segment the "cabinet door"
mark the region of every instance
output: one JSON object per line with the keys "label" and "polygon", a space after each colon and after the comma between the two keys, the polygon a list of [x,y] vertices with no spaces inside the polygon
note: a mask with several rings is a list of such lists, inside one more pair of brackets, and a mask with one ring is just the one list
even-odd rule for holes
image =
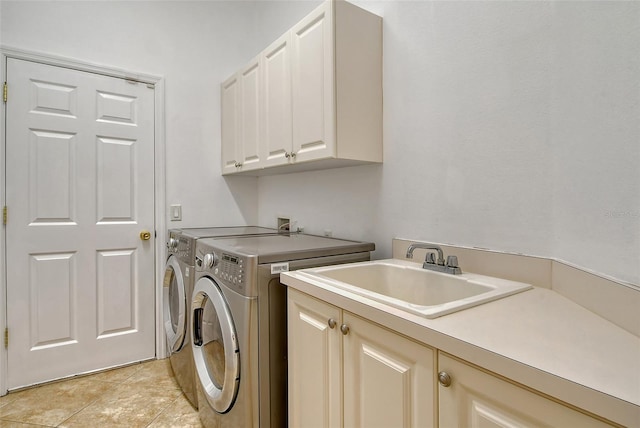
{"label": "cabinet door", "polygon": [[344,337],[344,411],[344,427],[425,427],[436,426],[434,374],[435,373],[434,350],[344,311],[343,322],[350,329]]}
{"label": "cabinet door", "polygon": [[237,165],[242,161],[241,145],[240,114],[240,82],[238,74],[236,74],[221,84],[221,87],[222,151],[222,174],[228,174],[238,171]]}
{"label": "cabinet door", "polygon": [[283,165],[289,162],[292,149],[292,120],[291,97],[291,33],[287,32],[264,51],[262,59],[263,79],[263,93],[262,100],[263,104],[261,126],[262,124],[262,158],[264,166],[270,166]]}
{"label": "cabinet door", "polygon": [[466,427],[474,428],[507,427],[601,427],[610,426],[605,423],[511,383],[452,358],[445,354],[439,353],[439,370],[447,373],[451,379],[450,387],[439,386],[439,419],[441,428]]}
{"label": "cabinet door", "polygon": [[334,71],[333,2],[325,2],[291,29],[293,50],[292,57],[293,147],[296,162],[331,157],[335,157],[335,108]]}
{"label": "cabinet door", "polygon": [[249,170],[261,167],[260,162],[260,85],[261,87],[260,62],[258,57],[243,68],[240,74],[240,94],[241,116],[240,121],[242,148],[242,154],[241,161],[242,165],[241,170]]}
{"label": "cabinet door", "polygon": [[[332,428],[341,426],[342,388],[341,360],[342,356],[342,336],[339,331],[341,311],[335,307],[292,289],[288,289],[288,385],[289,427],[303,427],[308,426]],[[335,321],[334,328],[330,327],[329,319]]]}

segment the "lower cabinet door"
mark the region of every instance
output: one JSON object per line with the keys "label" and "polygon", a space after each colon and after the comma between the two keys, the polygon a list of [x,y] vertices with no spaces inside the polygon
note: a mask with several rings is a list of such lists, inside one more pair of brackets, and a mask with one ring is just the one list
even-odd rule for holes
{"label": "lower cabinet door", "polygon": [[512,427],[578,427],[582,428],[611,426],[606,423],[504,380],[464,363],[441,352],[438,357],[440,374],[446,373],[450,382],[449,386],[439,385],[439,428],[448,428],[467,427],[471,428]]}
{"label": "lower cabinet door", "polygon": [[366,428],[381,427],[432,427],[437,426],[435,407],[435,373],[434,353],[432,349],[349,313],[344,311],[342,324],[348,328],[347,334],[342,328],[343,337],[344,391],[344,426]]}
{"label": "lower cabinet door", "polygon": [[342,335],[337,331],[340,325],[342,311],[338,308],[290,288],[288,292],[288,403],[289,427],[309,427],[338,428],[342,426]]}

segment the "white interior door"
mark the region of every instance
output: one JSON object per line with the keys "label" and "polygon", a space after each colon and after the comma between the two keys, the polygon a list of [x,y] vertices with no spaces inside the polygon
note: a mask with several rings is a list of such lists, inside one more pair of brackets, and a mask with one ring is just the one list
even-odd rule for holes
{"label": "white interior door", "polygon": [[[7,256],[7,322],[10,337],[8,351],[8,389],[153,357],[155,352],[154,221],[154,90],[152,86],[101,75],[14,59],[7,59],[8,86],[6,154]],[[141,240],[141,230],[151,231],[150,240]]]}

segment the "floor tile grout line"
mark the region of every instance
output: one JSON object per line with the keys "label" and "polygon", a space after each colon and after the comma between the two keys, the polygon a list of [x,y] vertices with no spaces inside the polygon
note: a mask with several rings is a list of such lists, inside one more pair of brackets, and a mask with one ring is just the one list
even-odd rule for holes
{"label": "floor tile grout line", "polygon": [[83,407],[78,410],[62,421],[55,425],[54,426],[54,427],[58,427],[63,424],[70,419],[88,407],[100,400],[101,396],[97,396],[95,400],[92,401]]}
{"label": "floor tile grout line", "polygon": [[162,414],[181,398],[181,395],[177,395],[175,399],[169,403],[146,425],[146,428],[147,428],[152,425],[155,421],[159,419]]}
{"label": "floor tile grout line", "polygon": [[0,422],[4,421],[7,422],[17,423],[28,426],[32,426],[50,428],[55,428],[55,426],[53,425],[46,425],[34,423],[30,423],[4,418],[0,418]]}

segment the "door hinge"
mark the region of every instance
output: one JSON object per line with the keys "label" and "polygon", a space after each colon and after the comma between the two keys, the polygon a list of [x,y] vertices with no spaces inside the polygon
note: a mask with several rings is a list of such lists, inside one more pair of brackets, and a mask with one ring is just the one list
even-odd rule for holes
{"label": "door hinge", "polygon": [[3,212],[2,216],[3,220],[3,224],[6,225],[8,220],[8,207],[6,206],[3,207]]}
{"label": "door hinge", "polygon": [[7,82],[4,82],[3,89],[3,101],[6,103],[8,99],[8,87]]}
{"label": "door hinge", "polygon": [[9,330],[8,328],[9,327],[5,328],[4,337],[4,345],[7,350],[9,343]]}

